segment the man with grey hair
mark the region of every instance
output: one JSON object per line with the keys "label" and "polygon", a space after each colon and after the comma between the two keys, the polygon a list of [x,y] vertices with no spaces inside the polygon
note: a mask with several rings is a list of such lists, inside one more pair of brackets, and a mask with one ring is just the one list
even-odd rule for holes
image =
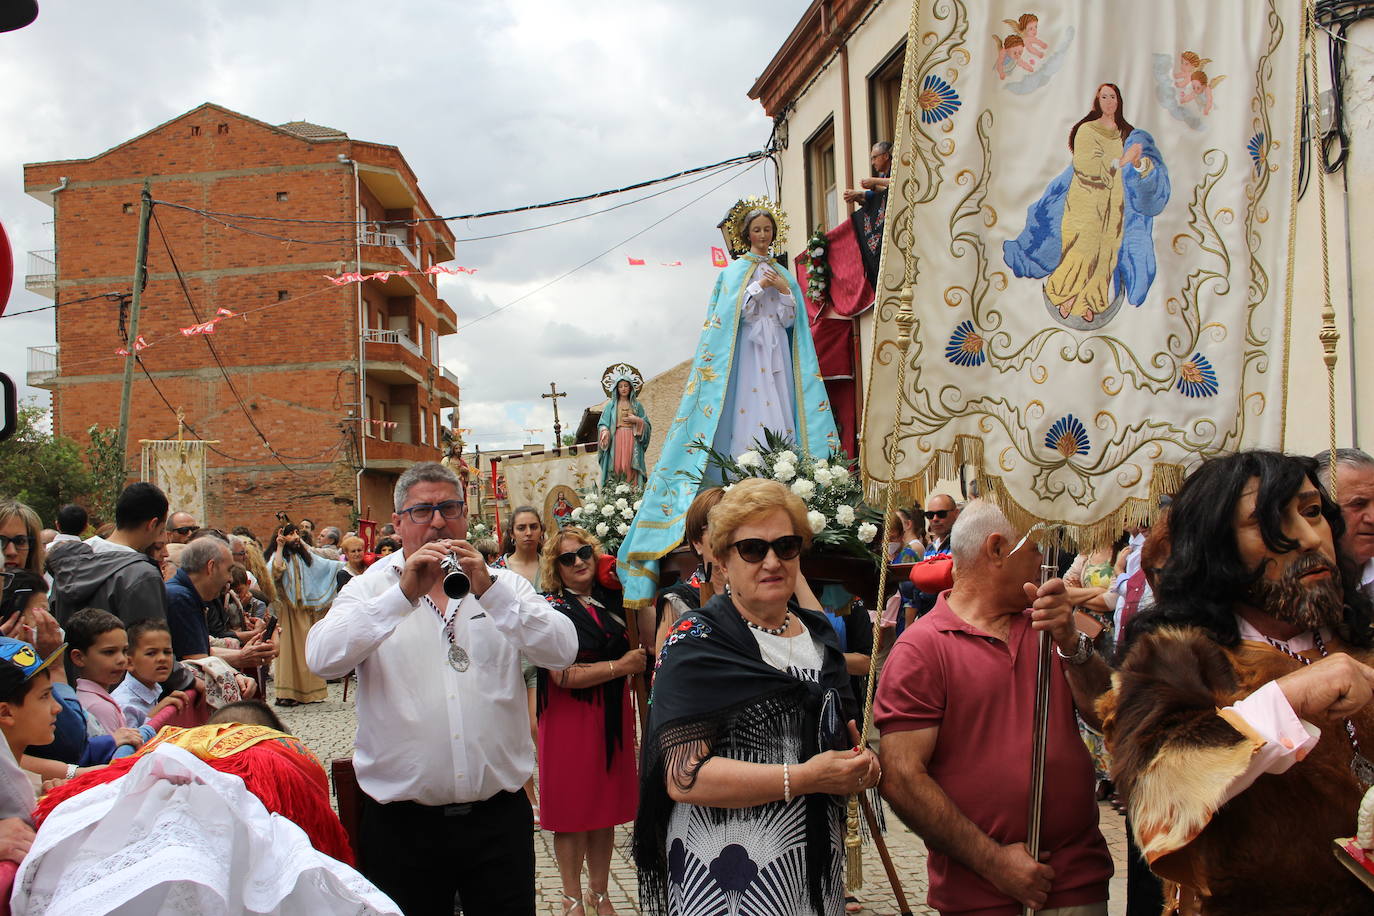
{"label": "man with grey hair", "polygon": [[[316,674],[327,679],[358,671],[357,727],[354,767],[364,795],[359,870],[409,913],[453,913],[456,892],[466,913],[534,914],[535,910],[532,810],[523,788],[535,765],[520,655],[539,667],[561,670],[574,663],[579,641],[571,620],[552,608],[521,576],[488,567],[480,553],[466,540],[468,511],[459,479],[443,465],[426,461],[405,471],[396,483],[394,523],[404,548],[384,557],[343,586],[330,611],[308,634],[306,660]],[[466,594],[451,598],[444,587],[454,559],[470,583]]]}
{"label": "man with grey hair", "polygon": [[[237,669],[255,668],[268,663],[276,654],[276,642],[263,640],[261,632],[238,649],[211,647],[208,614],[218,611],[217,604],[229,583],[232,558],[228,544],[216,537],[201,537],[186,544],[181,552],[177,573],[166,584],[167,620],[176,659],[199,659],[211,655],[221,658]],[[239,685],[247,697],[256,693],[256,683],[247,677],[238,677]]]}
{"label": "man with grey hair", "polygon": [[[875,723],[881,731],[882,793],[902,820],[923,837],[930,851],[928,904],[942,912],[1000,912],[1025,905],[1044,913],[1104,916],[1113,861],[1099,829],[1092,762],[1078,732],[1074,712],[1095,725],[1094,699],[1108,687],[1109,670],[1075,627],[1067,591],[1061,578],[1038,585],[1042,551],[1020,534],[992,502],[974,499],[963,509],[953,530],[954,585],[938,596],[933,610],[905,631],[891,650],[875,700]],[[1041,841],[1042,861],[1033,860],[1026,849],[1030,767],[1029,753],[1035,706],[1038,631],[1049,631],[1054,642]]]}
{"label": "man with grey hair", "polygon": [[1342,448],[1335,451],[1335,479],[1333,488],[1331,474],[1331,452],[1327,450],[1316,456],[1323,483],[1340,507],[1346,524],[1346,531],[1339,544],[1340,551],[1347,560],[1362,569],[1360,587],[1374,598],[1374,457],[1357,448]]}
{"label": "man with grey hair", "polygon": [[332,525],[321,528],[316,538],[316,545],[314,549],[317,554],[332,560],[343,559],[339,546],[342,539],[342,531],[337,527]]}

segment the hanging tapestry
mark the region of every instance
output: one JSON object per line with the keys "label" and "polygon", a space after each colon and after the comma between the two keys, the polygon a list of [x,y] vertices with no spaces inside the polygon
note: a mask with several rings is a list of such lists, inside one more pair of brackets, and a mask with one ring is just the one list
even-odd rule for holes
{"label": "hanging tapestry", "polygon": [[[555,488],[561,486],[575,492],[596,487],[600,477],[598,454],[583,447],[575,446],[562,449],[562,455],[551,451],[522,455],[513,455],[503,458],[499,466],[506,479],[509,508],[527,505],[542,509]],[[553,522],[546,517],[544,525],[552,527]]]}
{"label": "hanging tapestry", "polygon": [[[1043,520],[1067,525],[1088,542],[1110,540],[1127,522],[1148,517],[1155,494],[1173,491],[1187,468],[1201,458],[1244,447],[1282,447],[1288,318],[1285,291],[1293,202],[1294,136],[1302,13],[1300,0],[1231,0],[1113,4],[1079,0],[1027,4],[987,0],[919,0],[914,4],[881,259],[861,466],[871,501],[894,479],[904,501],[920,500],[935,481],[971,464],[982,488],[1019,524]],[[913,290],[911,344],[901,351],[901,292]]]}
{"label": "hanging tapestry", "polygon": [[170,512],[184,512],[201,521],[207,518],[205,499],[205,442],[192,440],[142,440],[142,479],[159,487],[167,497]]}

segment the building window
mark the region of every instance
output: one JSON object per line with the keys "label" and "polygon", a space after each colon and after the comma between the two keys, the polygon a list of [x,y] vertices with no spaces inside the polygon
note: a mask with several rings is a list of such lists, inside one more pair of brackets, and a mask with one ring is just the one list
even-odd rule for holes
{"label": "building window", "polygon": [[371,421],[375,414],[374,401],[373,396],[367,394],[365,402],[363,421],[364,435],[371,438],[376,434]]}
{"label": "building window", "polygon": [[378,437],[384,441],[391,441],[391,431],[387,428],[388,414],[388,405],[384,402],[379,402],[377,406],[378,414],[377,419],[379,420],[378,427]]}
{"label": "building window", "polygon": [[190,135],[193,137],[199,136],[201,132],[201,127],[198,125],[190,125]]}
{"label": "building window", "polygon": [[290,298],[289,290],[277,290],[277,301],[285,301]]}
{"label": "building window", "polygon": [[440,431],[440,416],[437,411],[432,415],[433,429],[433,440],[436,447],[442,446],[442,439]]}
{"label": "building window", "polygon": [[219,123],[217,127],[217,133],[221,135],[227,135],[229,132],[229,123]]}
{"label": "building window", "polygon": [[420,348],[422,356],[429,356],[425,352],[425,348],[427,343],[426,334],[426,328],[424,322],[418,320],[417,324],[418,330],[416,345]]}
{"label": "building window", "polygon": [[887,55],[884,61],[869,75],[870,145],[885,141],[894,142],[896,122],[899,110],[901,83],[905,52],[905,41]]}
{"label": "building window", "polygon": [[429,440],[428,432],[429,428],[429,420],[428,411],[423,407],[419,407],[420,429],[420,434],[421,444],[428,444]]}
{"label": "building window", "polygon": [[837,184],[833,117],[806,143],[805,152],[808,227],[827,230],[840,222],[840,199]]}
{"label": "building window", "polygon": [[279,202],[284,202],[289,200],[289,192],[283,191],[277,191],[276,194],[276,200]]}
{"label": "building window", "polygon": [[431,359],[434,365],[441,366],[439,346],[439,336],[435,330],[431,329],[430,334]]}

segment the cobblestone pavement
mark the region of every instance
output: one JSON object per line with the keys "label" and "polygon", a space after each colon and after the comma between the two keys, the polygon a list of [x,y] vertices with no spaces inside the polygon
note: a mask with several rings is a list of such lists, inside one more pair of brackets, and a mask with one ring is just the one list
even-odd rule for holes
{"label": "cobblestone pavement", "polygon": [[[291,709],[276,709],[284,721],[323,761],[351,755],[356,724],[353,691],[345,704],[341,684],[330,684],[327,702]],[[913,914],[932,914],[936,912],[924,905],[927,891],[926,852],[923,842],[887,811],[886,842]],[[619,914],[638,914],[636,875],[629,855],[629,825],[618,829],[612,861],[609,897]],[[865,888],[856,895],[864,903],[863,916],[896,916],[899,911],[876,850],[870,842],[864,849]],[[1124,914],[1126,843],[1123,818],[1105,804],[1101,808],[1100,823],[1116,864],[1116,874],[1111,883],[1109,914]],[[537,889],[541,914],[560,914],[561,885],[553,853],[553,834],[542,831],[536,837]]]}

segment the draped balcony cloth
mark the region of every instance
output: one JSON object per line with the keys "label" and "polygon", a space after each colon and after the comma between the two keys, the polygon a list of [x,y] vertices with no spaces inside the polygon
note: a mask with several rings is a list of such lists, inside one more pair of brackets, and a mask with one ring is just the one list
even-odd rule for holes
{"label": "draped balcony cloth", "polygon": [[[820,304],[806,297],[807,312],[822,377],[845,454],[851,457],[858,455],[856,386],[858,374],[854,348],[854,318],[873,306],[873,290],[866,277],[853,219],[847,219],[827,232],[826,261],[831,271],[825,297]],[[794,269],[800,290],[807,289],[809,273],[809,252],[804,251],[794,259]]]}
{"label": "draped balcony cloth", "polygon": [[[915,0],[879,276],[861,459],[867,497],[879,505],[890,479],[907,505],[922,499],[937,480],[971,464],[982,487],[1019,525],[1041,520],[1066,526],[1085,543],[1108,542],[1125,524],[1150,517],[1156,494],[1171,492],[1194,462],[1248,446],[1283,447],[1290,304],[1287,299],[1302,10],[1300,0],[1111,4],[1069,0],[1040,4],[1029,26],[1020,3]],[[912,288],[915,325],[905,358],[898,346],[899,293]],[[898,365],[906,358],[905,384],[898,391]]]}
{"label": "draped balcony cloth", "polygon": [[159,487],[168,498],[170,511],[188,513],[195,519],[202,520],[206,518],[205,503],[205,442],[193,440],[144,440],[142,444],[142,479]]}

